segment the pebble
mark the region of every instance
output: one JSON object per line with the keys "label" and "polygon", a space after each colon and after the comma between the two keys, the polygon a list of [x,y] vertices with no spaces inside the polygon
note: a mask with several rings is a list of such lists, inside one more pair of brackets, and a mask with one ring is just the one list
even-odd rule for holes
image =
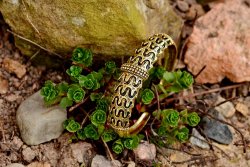
{"label": "pebble", "polygon": [[121,167],[122,165],[118,160],[110,161],[105,157],[101,155],[96,155],[92,160],[91,167]]}
{"label": "pebble", "polygon": [[205,142],[206,140],[194,127],[192,130],[192,135],[190,139],[189,139],[192,144],[204,149],[210,149],[210,148],[209,144]]}
{"label": "pebble", "polygon": [[135,162],[131,161],[129,163],[128,161],[128,166],[126,167],[135,167],[136,166]]}
{"label": "pebble", "polygon": [[8,167],[26,167],[22,164],[18,163],[12,163],[12,164],[5,166]]}
{"label": "pebble", "polygon": [[137,148],[133,150],[135,154],[135,156],[139,158],[141,160],[146,160],[151,161],[155,159],[156,155],[156,149],[155,145],[150,143],[146,141],[145,141],[141,143],[140,143]]}
{"label": "pebble", "polygon": [[[228,126],[228,125],[222,123],[218,121],[208,117],[204,117],[202,120],[202,122],[204,129],[204,133],[207,137],[216,141],[219,143],[224,144],[230,144],[233,140],[233,135]],[[210,114],[216,118],[222,120],[224,120],[223,114],[222,116],[218,111],[214,109],[210,109],[209,111],[209,115]]]}
{"label": "pebble", "polygon": [[9,58],[4,58],[3,63],[3,65],[4,69],[11,73],[15,73],[16,74],[18,78],[22,78],[26,73],[26,66],[21,64],[17,61]]}
{"label": "pebble", "polygon": [[249,111],[248,106],[244,104],[239,102],[238,104],[237,102],[235,109],[239,112],[244,116],[247,117],[249,113]]}
{"label": "pebble", "polygon": [[8,81],[4,79],[4,78],[0,76],[0,94],[4,94],[7,93],[8,89],[9,89],[9,85]]}
{"label": "pebble", "polygon": [[179,0],[177,2],[177,6],[179,10],[183,12],[187,12],[189,10],[189,6],[187,2]]}
{"label": "pebble", "polygon": [[23,148],[22,153],[23,159],[28,162],[31,162],[35,157],[36,156],[34,151],[29,147],[28,147],[24,149]]}
{"label": "pebble", "polygon": [[22,147],[23,143],[21,139],[19,137],[15,136],[14,136],[12,141],[13,145],[12,148],[17,151]]}
{"label": "pebble", "polygon": [[46,107],[43,100],[42,96],[40,95],[40,91],[39,91],[27,98],[26,100],[22,102],[17,111],[16,116],[17,120],[17,124],[20,130],[21,136],[24,142],[29,145],[35,145],[43,143],[49,141],[58,137],[62,134],[63,130],[63,123],[67,118],[67,113],[65,109],[63,109],[57,105],[49,107]]}
{"label": "pebble", "polygon": [[[236,109],[234,107],[233,103],[229,101],[228,101],[224,103],[223,103],[220,105],[214,108],[216,109],[216,110],[222,114],[227,118],[228,118],[232,117],[235,113]],[[216,104],[218,104],[225,101],[227,100],[223,98],[224,97],[218,96]]]}
{"label": "pebble", "polygon": [[33,162],[30,164],[26,166],[29,167],[51,167],[51,165],[50,164],[45,162],[46,163],[38,162]]}
{"label": "pebble", "polygon": [[72,152],[72,157],[78,161],[80,163],[88,164],[89,160],[89,159],[92,155],[92,151],[91,151],[93,148],[91,144],[86,142],[77,142],[79,143],[74,143],[70,145]]}

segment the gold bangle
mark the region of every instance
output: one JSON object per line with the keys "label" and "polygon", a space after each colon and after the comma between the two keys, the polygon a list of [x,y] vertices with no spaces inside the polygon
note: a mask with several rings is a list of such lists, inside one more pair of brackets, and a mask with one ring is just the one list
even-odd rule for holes
{"label": "gold bangle", "polygon": [[134,56],[129,59],[129,61],[121,66],[122,73],[119,79],[119,84],[115,88],[111,103],[109,107],[109,112],[108,121],[110,125],[114,130],[121,137],[127,137],[139,133],[149,120],[150,116],[149,112],[143,112],[142,114],[132,126],[130,126],[130,118],[132,114],[132,110],[134,106],[135,99],[136,99],[144,81],[149,77],[148,71],[152,68],[154,63],[158,60],[161,54],[165,51],[165,57],[166,61],[164,67],[168,70],[173,70],[173,69],[177,55],[177,48],[173,40],[166,34],[155,34],[146,41],[142,43],[141,47],[136,50]]}

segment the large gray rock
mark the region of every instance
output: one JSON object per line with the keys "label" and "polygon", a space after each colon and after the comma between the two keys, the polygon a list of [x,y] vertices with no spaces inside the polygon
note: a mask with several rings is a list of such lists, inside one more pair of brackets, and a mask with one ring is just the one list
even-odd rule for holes
{"label": "large gray rock", "polygon": [[196,20],[193,30],[188,42],[185,57],[185,62],[188,66],[188,69],[195,75],[205,66],[207,67],[196,77],[196,81],[200,83],[216,83],[221,81],[225,78],[227,78],[234,82],[239,82],[250,81],[250,48],[249,50],[250,42],[250,10],[245,0],[226,0],[221,3],[217,3],[211,10],[201,17]]}
{"label": "large gray rock", "polygon": [[[99,53],[103,55],[110,55],[117,56],[133,54],[135,49],[140,45],[141,41],[155,33],[167,33],[178,41],[183,22],[173,11],[167,0],[159,0],[155,1],[151,0],[78,0],[71,1],[59,0],[32,1],[28,0],[4,0],[0,2],[0,10],[5,20],[10,26],[12,30],[26,38],[31,40],[52,51],[62,55],[66,55],[73,50],[76,46],[80,46],[90,48],[95,53]],[[16,37],[16,43],[23,53],[28,55],[32,55],[39,49]]]}
{"label": "large gray rock", "polygon": [[43,100],[42,96],[40,95],[40,91],[39,91],[34,94],[21,103],[16,113],[17,123],[20,130],[21,136],[24,142],[29,145],[35,145],[49,141],[56,138],[60,136],[63,131],[63,125],[62,127],[63,122],[67,119],[67,111],[58,106],[46,107]]}

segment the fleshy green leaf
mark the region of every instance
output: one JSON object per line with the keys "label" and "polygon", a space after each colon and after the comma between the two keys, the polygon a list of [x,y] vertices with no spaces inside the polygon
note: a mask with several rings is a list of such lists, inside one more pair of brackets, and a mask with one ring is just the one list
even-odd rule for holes
{"label": "fleshy green leaf", "polygon": [[179,114],[176,110],[170,109],[164,109],[166,110],[162,110],[162,125],[164,126],[177,127],[179,119]]}
{"label": "fleshy green leaf", "polygon": [[67,94],[68,99],[72,100],[76,102],[78,102],[82,101],[85,96],[85,91],[80,87],[76,84],[71,84],[69,88]]}
{"label": "fleshy green leaf", "polygon": [[136,135],[137,136],[133,136],[129,138],[125,138],[124,142],[123,143],[126,148],[132,150],[136,148],[139,144],[140,140],[138,136]]}
{"label": "fleshy green leaf", "polygon": [[99,127],[97,126],[101,125],[105,124],[106,120],[106,112],[102,110],[98,109],[94,111],[91,115],[90,120],[91,118],[91,123],[96,126]]}
{"label": "fleshy green leaf", "polygon": [[122,152],[124,149],[123,143],[122,143],[121,139],[119,139],[115,141],[112,146],[112,150],[117,154],[123,153]]}
{"label": "fleshy green leaf", "polygon": [[78,139],[83,140],[85,140],[87,138],[84,132],[84,129],[80,129],[77,131],[77,135]]}
{"label": "fleshy green leaf", "polygon": [[87,89],[91,90],[95,90],[100,88],[100,84],[96,78],[94,77],[97,77],[99,79],[100,76],[96,73],[92,73],[94,72],[91,73],[86,76],[81,76],[77,79],[79,79],[79,82],[80,86],[81,86]]}
{"label": "fleshy green leaf", "polygon": [[61,99],[60,105],[61,107],[66,109],[68,107],[73,105],[73,101],[67,97],[65,97]]}
{"label": "fleshy green leaf", "polygon": [[95,101],[101,99],[101,98],[103,95],[103,93],[91,93],[90,96],[91,101]]}
{"label": "fleshy green leaf", "polygon": [[52,81],[46,81],[44,86],[42,88],[40,93],[44,98],[44,100],[47,105],[55,104],[56,103],[59,96],[59,92],[55,85]]}
{"label": "fleshy green leaf", "polygon": [[199,121],[200,123],[200,118],[198,114],[195,112],[193,112],[187,115],[187,121],[188,125],[193,127],[198,125]]}
{"label": "fleshy green leaf", "polygon": [[114,61],[109,61],[105,63],[105,70],[107,74],[113,74],[114,73],[116,69],[116,65]]}
{"label": "fleshy green leaf", "polygon": [[177,140],[178,140],[183,143],[184,142],[186,142],[188,140],[189,136],[189,129],[185,127],[184,127],[178,131],[176,135]]}
{"label": "fleshy green leaf", "polygon": [[82,68],[78,66],[73,65],[68,69],[67,68],[66,73],[70,76],[75,79],[79,79],[77,78],[81,75],[82,69]]}
{"label": "fleshy green leaf", "polygon": [[153,91],[149,89],[145,89],[142,91],[141,98],[143,103],[146,104],[150,104],[154,98],[155,97]]}
{"label": "fleshy green leaf", "polygon": [[105,130],[102,135],[103,140],[104,142],[108,142],[113,140],[117,138],[117,134],[111,129],[107,130]]}
{"label": "fleshy green leaf", "polygon": [[97,130],[96,127],[95,128],[93,124],[88,124],[90,125],[87,125],[84,129],[85,136],[90,139],[97,140],[99,139],[99,135]]}
{"label": "fleshy green leaf", "polygon": [[76,48],[73,52],[72,57],[72,61],[76,62],[77,63],[82,64],[87,67],[91,66],[92,64],[93,55],[91,51],[88,49],[80,48]]}
{"label": "fleshy green leaf", "polygon": [[72,119],[70,119],[67,123],[67,124],[65,129],[69,131],[69,132],[73,132],[71,133],[75,132],[81,128],[80,124],[74,120]]}
{"label": "fleshy green leaf", "polygon": [[98,109],[102,110],[106,112],[108,111],[109,104],[108,99],[104,97],[105,98],[102,98],[98,100],[97,101],[97,105],[96,109]]}

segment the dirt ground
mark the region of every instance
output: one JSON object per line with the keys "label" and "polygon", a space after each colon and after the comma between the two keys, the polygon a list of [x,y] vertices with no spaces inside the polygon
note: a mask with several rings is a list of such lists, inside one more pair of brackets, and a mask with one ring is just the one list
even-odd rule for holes
{"label": "dirt ground", "polygon": [[[68,136],[66,132],[59,138],[37,146],[27,146],[22,142],[16,122],[16,111],[21,102],[29,96],[39,90],[45,81],[49,79],[57,83],[63,80],[63,71],[48,69],[43,66],[33,66],[28,58],[23,56],[17,48],[15,48],[13,36],[7,32],[8,27],[1,18],[0,23],[0,80],[6,80],[0,87],[0,91],[4,91],[0,95],[0,167],[6,166],[12,163],[20,163],[27,165],[35,161],[47,163],[47,166],[63,167],[69,166],[73,167],[79,165],[73,158],[67,156],[67,141]],[[221,167],[246,167],[250,166],[250,115],[245,116],[237,111],[231,118],[225,120],[241,131],[245,138],[247,152],[243,154],[243,143],[240,135],[237,130],[231,127],[230,128],[234,136],[233,142],[229,145],[224,145],[208,140],[211,147],[209,150],[199,148],[189,143],[173,147],[177,150],[171,149],[164,149],[158,150],[157,159],[162,162],[162,166],[170,166],[183,167],[190,166],[194,167],[198,166]],[[234,84],[226,80],[221,83],[214,85],[194,85],[193,92],[208,92],[203,95],[197,96],[188,100],[201,99],[209,103],[214,103],[213,99],[220,95],[227,99],[235,99],[232,101],[235,105],[240,101],[244,101],[250,108],[250,100],[249,83],[244,83],[239,87],[230,89],[217,91],[212,93],[208,91],[232,85]],[[4,61],[7,57],[25,66],[26,72],[24,76],[20,77],[14,72],[10,72],[4,68]],[[186,40],[193,22],[187,22],[183,31],[182,38]],[[138,162],[138,166],[146,166],[146,163]],[[90,156],[94,155],[93,151]],[[91,160],[89,159],[89,165]],[[65,161],[64,163],[59,161]],[[178,95],[182,96],[183,94]]]}

